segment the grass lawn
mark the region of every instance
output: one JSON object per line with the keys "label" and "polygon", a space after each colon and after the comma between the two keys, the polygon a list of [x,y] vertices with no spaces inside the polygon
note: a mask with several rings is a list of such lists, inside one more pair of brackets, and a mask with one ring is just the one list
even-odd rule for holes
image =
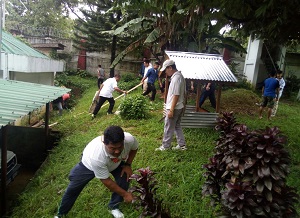
{"label": "grass lawn", "polygon": [[[101,109],[96,119],[91,120],[91,116],[87,112],[96,89],[95,81],[83,79],[81,82],[90,87],[84,92],[77,105],[68,111],[65,110],[63,116],[58,118],[54,112],[50,123],[59,122],[52,128],[60,131],[64,134],[58,146],[51,150],[48,157],[25,190],[20,196],[9,216],[13,218],[54,217],[65,189],[68,183],[68,175],[71,169],[80,159],[82,151],[88,142],[102,133],[105,128],[110,125],[120,125],[124,130],[133,134],[139,140],[139,150],[132,167],[135,169],[148,167],[158,174],[155,176],[159,183],[158,193],[166,206],[170,208],[172,217],[215,217],[215,208],[211,207],[207,198],[202,198],[201,189],[204,179],[202,165],[208,162],[208,158],[213,155],[214,145],[219,133],[211,129],[184,129],[188,150],[180,151],[154,152],[155,148],[160,146],[163,133],[163,122],[158,122],[162,116],[163,100],[157,97],[154,104],[149,105],[151,109],[150,117],[146,120],[122,120],[118,115],[106,115],[106,108]],[[259,120],[257,113],[258,107],[254,104],[260,100],[253,92],[241,89],[223,91],[222,96],[222,110],[232,111],[236,112],[236,116],[239,123],[244,123],[251,129],[260,129],[269,126],[278,126],[288,138],[287,148],[290,152],[292,159],[291,173],[288,179],[288,185],[298,188],[300,194],[300,148],[299,126],[300,120],[300,104],[296,102],[280,102],[277,116],[270,123],[265,119]],[[67,217],[74,218],[111,217],[107,210],[107,204],[110,198],[110,192],[95,178],[82,192]],[[135,218],[140,214],[135,211],[131,205],[123,204],[121,207],[126,217]],[[115,111],[118,106],[121,100],[116,100]],[[142,89],[138,89],[134,94],[140,93]],[[205,106],[209,107],[207,101]]]}

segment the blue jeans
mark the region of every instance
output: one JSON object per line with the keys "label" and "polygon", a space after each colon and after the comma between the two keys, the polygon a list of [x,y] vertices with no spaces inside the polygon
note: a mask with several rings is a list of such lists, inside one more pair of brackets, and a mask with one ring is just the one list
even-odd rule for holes
{"label": "blue jeans", "polygon": [[199,106],[201,109],[202,105],[208,96],[212,107],[215,109],[216,109],[216,105],[215,90],[216,89],[212,88],[209,90],[203,90],[203,91],[200,97]]}
{"label": "blue jeans", "polygon": [[[85,186],[95,177],[94,172],[88,169],[80,161],[71,171],[69,177],[70,182],[62,199],[58,212],[59,216],[65,215],[70,211],[79,195]],[[111,173],[115,179],[115,181],[119,186],[125,190],[128,190],[129,186],[129,181],[128,183],[126,174],[124,174],[122,178],[121,175],[122,167],[123,163],[122,163],[113,171]],[[109,209],[114,209],[118,208],[120,203],[123,201],[123,197],[116,193],[112,193],[111,199],[108,205]]]}

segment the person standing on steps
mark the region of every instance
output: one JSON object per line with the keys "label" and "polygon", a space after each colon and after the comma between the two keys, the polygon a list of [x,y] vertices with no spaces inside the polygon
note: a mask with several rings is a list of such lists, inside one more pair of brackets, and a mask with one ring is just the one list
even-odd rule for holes
{"label": "person standing on steps", "polygon": [[107,79],[103,84],[101,84],[99,91],[99,95],[100,97],[98,102],[92,114],[92,119],[94,119],[97,114],[102,106],[106,100],[109,102],[109,107],[107,111],[107,114],[113,114],[113,112],[112,112],[114,107],[115,101],[112,94],[114,92],[112,91],[117,91],[120,93],[124,93],[126,94],[127,92],[118,88],[117,83],[120,79],[121,78],[120,74],[114,74],[116,75],[112,78]]}
{"label": "person standing on steps", "polygon": [[[110,212],[114,218],[124,218],[124,214],[118,209],[121,202],[131,203],[134,199],[134,197],[131,192],[128,192],[129,184],[129,177],[133,174],[131,165],[136,155],[138,148],[138,143],[135,137],[125,131],[125,134],[120,126],[111,126],[106,128],[103,135],[95,138],[86,146],[82,154],[81,160],[71,171],[69,177],[70,182],[64,194],[56,216],[53,218],[60,218],[68,214],[84,187],[95,177],[101,181],[112,193],[108,206]],[[114,177],[113,181],[110,177],[110,173]],[[97,217],[102,217],[101,214]]]}
{"label": "person standing on steps", "polygon": [[204,89],[203,88],[200,98],[199,105],[200,109],[208,96],[212,107],[215,109],[216,109],[216,105],[215,88],[215,84],[211,82],[207,83],[206,82]]}

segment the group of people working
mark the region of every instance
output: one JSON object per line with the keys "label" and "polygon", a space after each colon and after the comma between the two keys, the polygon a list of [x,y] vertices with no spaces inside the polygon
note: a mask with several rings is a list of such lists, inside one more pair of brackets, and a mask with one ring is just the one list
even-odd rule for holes
{"label": "group of people working", "polygon": [[[138,142],[136,138],[128,132],[124,132],[120,126],[113,125],[106,128],[101,136],[98,136],[88,143],[83,151],[80,162],[74,166],[70,173],[69,178],[70,182],[62,198],[56,218],[64,217],[70,211],[84,187],[95,177],[101,181],[112,193],[108,206],[109,210],[113,217],[118,218],[123,218],[124,214],[120,211],[119,207],[120,203],[124,201],[130,204],[134,199],[132,193],[128,191],[129,185],[129,179],[133,172],[131,167],[138,150]],[[166,60],[161,67],[160,71],[164,73],[170,78],[170,82],[166,99],[166,109],[167,111],[164,122],[164,132],[161,146],[155,149],[156,151],[177,150],[187,150],[185,138],[180,123],[183,113],[186,94],[186,83],[181,71],[177,70],[174,60]],[[278,102],[285,84],[281,81],[282,75],[278,71],[277,80],[273,74],[264,82],[263,95],[263,100],[260,106],[260,119],[264,107],[268,106],[268,119],[270,118],[275,99]],[[122,93],[127,93],[117,87],[117,83],[120,79],[120,75],[116,74],[115,77],[108,79],[100,85],[100,102],[95,109],[93,115],[96,115],[104,101],[107,100],[111,103],[107,113],[111,113],[114,103],[112,93],[115,90]],[[144,72],[141,82],[145,85],[143,95],[146,95],[152,91],[152,95],[150,99],[154,100],[156,94],[154,83],[158,76],[159,63],[155,63],[153,67]],[[210,93],[215,91],[215,87],[213,83],[207,83],[204,88],[204,93],[201,97],[200,101],[200,105],[202,105],[206,97],[210,97]],[[171,144],[174,134],[176,135],[177,145],[173,147]],[[149,66],[149,62],[144,60],[145,69]],[[215,109],[215,100],[211,100],[212,105]],[[110,179],[110,175],[114,176],[114,180]],[[148,79],[147,84],[143,83]]]}
{"label": "group of people working", "polygon": [[[84,187],[95,177],[101,181],[112,193],[108,206],[109,210],[113,217],[118,218],[123,218],[124,214],[120,211],[119,207],[120,203],[124,201],[130,204],[134,199],[132,193],[128,191],[129,183],[129,179],[132,174],[132,170],[131,166],[137,153],[138,147],[138,142],[136,138],[128,132],[124,132],[120,126],[112,126],[105,128],[103,135],[97,137],[87,144],[82,154],[80,162],[74,166],[69,175],[69,184],[62,198],[57,214],[54,218],[59,218],[68,214]],[[165,151],[171,149],[171,144],[174,133],[177,139],[177,146],[173,147],[174,150],[187,150],[186,143],[180,123],[181,117],[183,114],[186,87],[185,80],[180,71],[178,71],[173,60],[168,60],[163,63],[161,71],[165,72],[171,79],[168,93],[166,101],[167,116],[165,117],[164,134],[161,146],[156,149],[158,151]],[[113,88],[120,77],[116,75],[109,84],[115,84],[108,87]],[[110,175],[114,176],[114,180],[110,179]],[[103,90],[108,79],[104,83]]]}

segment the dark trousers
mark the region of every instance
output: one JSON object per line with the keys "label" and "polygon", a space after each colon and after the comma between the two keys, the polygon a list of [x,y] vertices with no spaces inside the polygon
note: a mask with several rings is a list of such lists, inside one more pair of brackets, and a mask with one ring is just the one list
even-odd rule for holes
{"label": "dark trousers", "polygon": [[97,83],[99,89],[100,89],[100,85],[104,82],[104,79],[102,78],[98,78]]}
{"label": "dark trousers", "polygon": [[208,96],[212,107],[215,109],[216,109],[216,102],[215,93],[215,89],[211,89],[209,90],[203,90],[202,94],[201,94],[199,103],[199,107],[201,107],[204,102]]}
{"label": "dark trousers", "polygon": [[112,113],[113,107],[114,109],[115,101],[113,98],[112,96],[112,98],[108,98],[100,96],[99,100],[94,110],[93,114],[96,115],[99,111],[102,106],[106,100],[109,102],[109,109],[108,107],[107,113]]}
{"label": "dark trousers", "polygon": [[155,100],[156,90],[155,85],[151,83],[147,83],[147,90],[141,95],[145,96],[149,94],[151,91],[152,93],[150,100],[153,101]]}
{"label": "dark trousers", "polygon": [[[95,177],[94,172],[87,169],[80,161],[71,171],[69,177],[70,182],[63,197],[59,208],[58,215],[66,215],[70,211],[79,195],[85,186]],[[129,181],[128,183],[126,174],[124,174],[122,178],[121,175],[122,167],[123,163],[121,163],[115,170],[111,172],[116,182],[119,186],[125,190],[128,190],[129,186]],[[108,205],[109,209],[114,209],[118,208],[120,203],[123,201],[123,197],[116,193],[112,193],[111,199]]]}

